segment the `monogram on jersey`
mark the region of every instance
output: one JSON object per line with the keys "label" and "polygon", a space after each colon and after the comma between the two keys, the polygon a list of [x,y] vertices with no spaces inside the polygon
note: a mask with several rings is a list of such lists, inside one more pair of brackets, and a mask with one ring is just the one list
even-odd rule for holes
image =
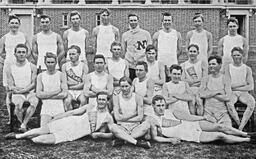
{"label": "monogram on jersey", "polygon": [[145,49],[147,44],[147,41],[145,40],[141,41],[137,41],[137,45],[136,49],[139,50]]}
{"label": "monogram on jersey", "polygon": [[71,67],[68,71],[67,69],[67,76],[72,79],[80,83],[82,82],[82,78],[76,75]]}

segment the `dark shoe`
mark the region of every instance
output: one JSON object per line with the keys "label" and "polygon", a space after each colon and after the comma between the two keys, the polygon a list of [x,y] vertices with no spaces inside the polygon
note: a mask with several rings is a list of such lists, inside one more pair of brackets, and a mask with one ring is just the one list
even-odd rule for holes
{"label": "dark shoe", "polygon": [[20,127],[18,130],[19,132],[23,133],[28,131],[27,128]]}
{"label": "dark shoe", "polygon": [[136,145],[143,148],[147,149],[151,148],[151,146],[150,142],[141,140],[138,140]]}
{"label": "dark shoe", "polygon": [[250,138],[256,139],[256,132],[249,132],[247,133]]}
{"label": "dark shoe", "polygon": [[7,140],[12,139],[16,139],[16,134],[13,132],[12,132],[8,134],[3,137]]}
{"label": "dark shoe", "polygon": [[118,147],[124,145],[124,141],[120,139],[117,139],[113,140],[112,146],[114,147]]}

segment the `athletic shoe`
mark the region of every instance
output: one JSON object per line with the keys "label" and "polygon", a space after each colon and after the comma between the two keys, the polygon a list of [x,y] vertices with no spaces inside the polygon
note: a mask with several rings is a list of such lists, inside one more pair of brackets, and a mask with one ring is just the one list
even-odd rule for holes
{"label": "athletic shoe", "polygon": [[13,132],[12,132],[8,134],[3,137],[7,140],[12,139],[16,139],[16,134]]}
{"label": "athletic shoe", "polygon": [[114,147],[118,147],[124,145],[124,141],[120,139],[117,139],[113,140],[112,146]]}
{"label": "athletic shoe", "polygon": [[150,142],[141,140],[137,140],[137,144],[136,145],[143,148],[147,149],[151,148]]}

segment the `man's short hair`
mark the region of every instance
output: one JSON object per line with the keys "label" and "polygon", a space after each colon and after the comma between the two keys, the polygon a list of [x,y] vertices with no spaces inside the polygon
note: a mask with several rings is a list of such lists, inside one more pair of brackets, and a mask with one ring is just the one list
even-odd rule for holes
{"label": "man's short hair", "polygon": [[166,16],[171,16],[172,21],[173,19],[173,18],[170,12],[163,12],[162,15],[162,20],[163,22],[163,17]]}
{"label": "man's short hair", "polygon": [[14,50],[15,54],[16,53],[18,48],[25,48],[26,49],[26,53],[28,53],[28,47],[24,44],[17,44]]}
{"label": "man's short hair", "polygon": [[136,66],[141,65],[143,65],[146,72],[148,72],[148,66],[146,62],[144,61],[138,61],[136,65]]}
{"label": "man's short hair", "polygon": [[96,59],[103,59],[103,60],[105,64],[105,59],[104,55],[100,54],[96,54],[98,55],[95,55],[93,62],[95,63]]}
{"label": "man's short hair", "polygon": [[120,46],[121,49],[122,47],[121,43],[117,41],[113,41],[111,44],[111,49],[115,46]]}
{"label": "man's short hair", "polygon": [[147,45],[147,46],[145,50],[145,52],[147,52],[151,50],[155,50],[156,54],[156,58],[155,58],[157,61],[158,54],[157,49],[154,45],[151,44]]}
{"label": "man's short hair", "polygon": [[232,47],[231,54],[233,54],[233,52],[237,51],[241,54],[243,55],[241,56],[244,56],[244,52],[242,48],[240,47],[234,47],[233,49]]}
{"label": "man's short hair", "polygon": [[43,19],[49,19],[51,22],[51,20],[50,16],[46,15],[41,15],[40,18],[40,22],[42,18]]}
{"label": "man's short hair", "polygon": [[131,13],[132,14],[128,14],[128,19],[133,16],[136,16],[139,21],[139,16],[137,14]]}
{"label": "man's short hair", "polygon": [[70,14],[70,19],[71,21],[71,17],[77,15],[78,15],[81,20],[81,16],[79,12],[75,10],[73,11],[71,11]]}
{"label": "man's short hair", "polygon": [[68,49],[68,50],[72,49],[76,49],[74,50],[78,51],[76,52],[80,54],[81,52],[81,50],[79,46],[75,45],[71,45]]}
{"label": "man's short hair", "polygon": [[190,44],[188,47],[188,51],[191,47],[195,47],[197,50],[198,52],[199,50],[199,46],[195,44]]}
{"label": "man's short hair", "polygon": [[194,18],[193,16],[193,21],[198,18],[201,18],[204,23],[204,18],[202,13],[195,13]]}
{"label": "man's short hair", "polygon": [[104,8],[100,9],[99,13],[100,15],[104,13],[107,13],[108,17],[111,13],[111,11],[107,8]]}
{"label": "man's short hair", "polygon": [[238,25],[238,20],[236,18],[232,17],[230,17],[227,21],[226,25],[227,23],[227,25],[231,22],[232,22]]}
{"label": "man's short hair", "polygon": [[216,60],[218,64],[222,64],[222,58],[218,55],[211,55],[208,59],[208,63],[212,60],[216,59]]}
{"label": "man's short hair", "polygon": [[152,99],[152,103],[153,105],[157,102],[155,101],[160,101],[164,100],[165,104],[166,102],[165,98],[161,95],[155,95]]}
{"label": "man's short hair", "polygon": [[99,96],[100,95],[106,95],[108,99],[108,95],[107,92],[101,91],[102,92],[98,92],[96,95],[97,100]]}
{"label": "man's short hair", "polygon": [[20,19],[15,15],[10,15],[8,20],[8,24],[11,20],[16,19],[17,19],[20,24]]}
{"label": "man's short hair", "polygon": [[51,52],[46,52],[46,55],[44,57],[44,62],[46,62],[46,59],[49,58],[54,58],[57,63],[57,56]]}
{"label": "man's short hair", "polygon": [[174,65],[171,65],[170,70],[170,72],[171,74],[174,69],[179,70],[181,70],[181,74],[182,72],[183,71],[181,66],[176,64],[172,64]]}
{"label": "man's short hair", "polygon": [[121,82],[126,82],[127,80],[128,84],[132,85],[132,82],[130,78],[125,76],[121,78],[120,77],[119,84],[120,86]]}

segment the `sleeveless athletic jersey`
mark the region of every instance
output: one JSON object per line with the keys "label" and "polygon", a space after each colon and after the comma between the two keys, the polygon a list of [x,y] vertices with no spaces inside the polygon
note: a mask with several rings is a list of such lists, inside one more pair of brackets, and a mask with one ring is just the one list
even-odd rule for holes
{"label": "sleeveless athletic jersey", "polygon": [[158,42],[158,57],[159,61],[163,62],[163,64],[168,66],[168,67],[172,65],[173,64],[178,64],[177,53],[177,43],[178,39],[177,32],[176,30],[172,29],[172,31],[168,33],[167,33],[162,30],[159,31]]}
{"label": "sleeveless athletic jersey", "polygon": [[189,61],[184,62],[184,70],[183,70],[185,73],[186,78],[190,80],[194,79],[198,79],[201,80],[202,78],[202,60],[198,60],[197,62],[193,64],[194,63],[190,63]]}
{"label": "sleeveless athletic jersey", "polygon": [[[53,32],[49,35],[46,35],[41,32],[37,34],[38,53],[38,57],[37,66],[38,69],[40,65],[41,67],[41,69],[47,69],[44,63],[44,57],[46,54],[46,52],[50,52],[56,55],[57,55],[57,34]],[[58,70],[58,63],[56,67]]]}
{"label": "sleeveless athletic jersey", "polygon": [[[129,67],[131,68],[135,68],[135,66],[134,62],[141,61],[145,61],[145,49],[148,44],[152,44],[152,42],[151,37],[149,32],[145,30],[140,28],[135,28],[137,29],[127,31],[123,34],[122,41],[124,41],[126,43],[127,47],[126,51],[125,58],[129,63]],[[143,56],[141,57],[138,59],[139,56]]]}
{"label": "sleeveless athletic jersey", "polygon": [[223,60],[232,62],[233,60],[231,56],[231,50],[235,47],[241,47],[243,50],[243,37],[240,35],[233,36],[227,35],[225,37],[224,35],[223,50]]}
{"label": "sleeveless athletic jersey", "polygon": [[20,66],[22,67],[15,65],[17,64],[12,64],[10,68],[11,68],[11,74],[12,76],[16,87],[26,88],[30,83],[31,85],[31,78],[32,74],[31,65],[30,63],[26,61],[26,64],[24,66]]}
{"label": "sleeveless athletic jersey", "polygon": [[120,58],[119,61],[113,61],[110,57],[110,60],[109,58],[107,63],[108,67],[109,73],[110,74],[115,78],[119,80],[120,78],[124,76],[124,72],[126,67],[125,60],[124,60]]}
{"label": "sleeveless athletic jersey", "polygon": [[76,81],[80,83],[84,80],[82,78],[83,72],[83,62],[78,62],[80,63],[76,66],[72,66],[70,60],[68,63],[67,61],[66,67],[66,71],[68,79],[68,81],[71,80]]}
{"label": "sleeveless athletic jersey", "polygon": [[229,64],[229,70],[231,77],[231,86],[237,86],[246,85],[247,83],[246,81],[247,67],[245,64],[240,65],[242,66],[237,67],[232,64]]}
{"label": "sleeveless athletic jersey", "polygon": [[149,77],[145,77],[147,78],[143,81],[141,83],[138,78],[133,79],[135,80],[134,85],[135,89],[135,93],[136,93],[142,96],[142,97],[146,96],[147,90],[147,83],[149,79]]}
{"label": "sleeveless athletic jersey", "polygon": [[206,30],[204,30],[201,32],[200,33],[195,30],[193,30],[192,33],[192,35],[190,39],[190,44],[195,44],[199,46],[199,53],[198,58],[201,60],[203,60],[207,62],[208,56],[207,49],[208,51],[208,43],[207,34]]}
{"label": "sleeveless athletic jersey", "polygon": [[[209,98],[205,100],[205,109],[212,110],[213,112],[215,111],[219,112],[223,112],[223,113],[227,112],[227,109],[225,105],[225,102],[222,102],[214,98]],[[223,77],[222,73],[221,76],[217,78],[214,78],[211,76],[208,77],[207,87],[208,89],[213,91],[218,90],[224,90]]]}
{"label": "sleeveless athletic jersey", "polygon": [[[86,30],[82,28],[78,31],[75,31],[70,28],[69,30],[68,28],[68,34],[67,38],[68,42],[68,47],[73,46],[71,45],[76,45],[80,47],[81,51],[81,53],[79,57],[79,60],[86,60],[85,51],[85,39],[87,38],[85,32],[86,34]],[[67,53],[67,57],[68,61],[70,59],[68,54]]]}
{"label": "sleeveless athletic jersey", "polygon": [[112,53],[110,52],[111,44],[114,40],[115,42],[115,35],[113,31],[113,26],[111,25],[103,26],[105,25],[99,25],[99,31],[97,37],[97,53],[95,54],[102,54],[106,57],[104,58],[108,58],[112,56]]}
{"label": "sleeveless athletic jersey", "polygon": [[151,64],[147,62],[148,64],[148,76],[154,80],[159,80],[160,78],[159,66],[159,62],[157,61],[156,60],[154,64]]}
{"label": "sleeveless athletic jersey", "polygon": [[130,99],[125,99],[123,98],[121,93],[117,96],[119,96],[119,103],[121,111],[122,112],[126,114],[136,114],[137,112],[136,96],[135,92],[134,94],[133,92],[132,95]]}
{"label": "sleeveless athletic jersey", "polygon": [[42,78],[43,90],[46,91],[55,91],[59,89],[61,89],[61,73],[60,71],[56,71],[56,73],[52,75],[50,75],[45,71],[43,72],[42,73]]}

